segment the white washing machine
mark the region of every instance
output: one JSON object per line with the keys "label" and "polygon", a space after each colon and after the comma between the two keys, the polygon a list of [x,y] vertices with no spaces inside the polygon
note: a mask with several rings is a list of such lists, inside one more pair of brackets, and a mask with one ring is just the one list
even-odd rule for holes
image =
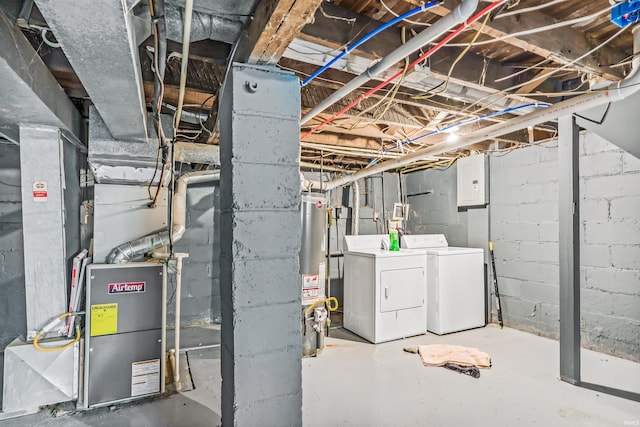
{"label": "white washing machine", "polygon": [[366,236],[345,236],[344,271],[344,327],[374,344],[426,333],[426,259],[424,250],[409,250],[391,251],[380,248],[383,240],[389,248],[389,235],[370,235]]}
{"label": "white washing machine", "polygon": [[430,235],[408,235],[402,236],[401,247],[411,249],[419,249],[426,250],[427,270],[427,330],[440,335],[485,326],[485,293],[484,270],[484,250],[479,248],[449,247],[445,236],[440,233]]}

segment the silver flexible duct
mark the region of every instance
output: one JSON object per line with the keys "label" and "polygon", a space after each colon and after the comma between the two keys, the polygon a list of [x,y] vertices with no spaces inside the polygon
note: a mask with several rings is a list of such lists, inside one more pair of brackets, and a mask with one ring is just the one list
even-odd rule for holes
{"label": "silver flexible duct", "polygon": [[171,228],[172,232],[170,237],[169,231],[164,231],[145,236],[135,240],[121,244],[113,249],[106,258],[108,264],[129,262],[134,260],[151,251],[169,245],[170,241],[175,242],[181,239],[185,232],[186,228],[186,203],[187,187],[191,184],[195,184],[207,182],[219,181],[221,172],[217,171],[202,171],[186,173],[177,180],[175,192],[173,198],[173,223]]}

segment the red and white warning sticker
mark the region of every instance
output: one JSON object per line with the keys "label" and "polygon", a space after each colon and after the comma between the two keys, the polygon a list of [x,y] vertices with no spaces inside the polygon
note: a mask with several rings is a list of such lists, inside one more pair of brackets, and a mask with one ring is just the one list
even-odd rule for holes
{"label": "red and white warning sticker", "polygon": [[302,275],[303,282],[302,297],[302,301],[303,305],[307,303],[315,302],[319,296],[320,286],[320,281],[318,275]]}
{"label": "red and white warning sticker", "polygon": [[34,202],[46,202],[48,197],[47,183],[44,181],[37,181],[33,183],[33,198]]}

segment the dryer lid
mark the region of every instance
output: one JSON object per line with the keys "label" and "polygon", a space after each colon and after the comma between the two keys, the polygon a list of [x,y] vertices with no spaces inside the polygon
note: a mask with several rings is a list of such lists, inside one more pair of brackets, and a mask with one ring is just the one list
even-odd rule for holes
{"label": "dryer lid", "polygon": [[401,239],[401,247],[408,249],[413,249],[436,248],[447,247],[448,243],[444,234],[424,234],[420,235],[403,235]]}

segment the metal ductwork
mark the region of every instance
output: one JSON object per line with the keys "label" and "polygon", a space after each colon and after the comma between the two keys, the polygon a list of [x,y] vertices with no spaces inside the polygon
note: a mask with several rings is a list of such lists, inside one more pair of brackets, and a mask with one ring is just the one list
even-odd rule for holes
{"label": "metal ductwork", "polygon": [[136,35],[133,23],[132,1],[122,0],[96,0],[86,4],[80,4],[75,0],[36,0],[37,5],[53,32],[111,133],[115,138],[133,141],[147,141],[146,121],[147,117]]}
{"label": "metal ductwork", "polygon": [[316,106],[312,110],[302,117],[301,124],[305,124],[313,118],[370,80],[374,78],[393,66],[406,57],[410,55],[442,35],[454,26],[464,22],[476,9],[478,4],[478,0],[462,0],[462,2],[450,13],[437,21],[429,27],[407,42],[371,66],[363,73],[357,76]]}
{"label": "metal ductwork", "polygon": [[634,53],[635,57],[631,74],[623,80],[612,84],[604,90],[586,94],[563,101],[544,109],[540,110],[480,129],[463,136],[459,142],[452,143],[447,141],[447,135],[437,134],[425,141],[433,141],[433,145],[417,150],[401,158],[386,161],[374,166],[349,175],[343,176],[327,183],[324,189],[329,190],[352,183],[356,180],[390,170],[407,166],[415,162],[450,151],[459,149],[551,120],[564,116],[580,112],[612,102],[620,101],[634,94],[640,90],[640,56],[640,26],[636,26],[633,30],[634,40]]}
{"label": "metal ductwork", "polygon": [[15,142],[19,140],[18,129],[18,124],[36,124],[65,130],[75,138],[81,139],[82,119],[77,110],[22,32],[0,10],[0,98],[2,102],[0,106],[0,134]]}
{"label": "metal ductwork", "polygon": [[107,257],[106,262],[110,264],[127,262],[135,260],[149,252],[167,246],[172,242],[174,243],[181,239],[185,232],[186,228],[186,203],[187,187],[192,184],[220,181],[220,172],[216,170],[214,171],[202,171],[186,173],[179,178],[176,182],[176,187],[173,199],[173,222],[170,230],[163,231],[142,237],[133,241],[124,243],[114,248]]}
{"label": "metal ductwork", "polygon": [[198,143],[180,142],[174,143],[174,161],[182,163],[193,163],[220,166],[220,149],[218,145],[210,145]]}

